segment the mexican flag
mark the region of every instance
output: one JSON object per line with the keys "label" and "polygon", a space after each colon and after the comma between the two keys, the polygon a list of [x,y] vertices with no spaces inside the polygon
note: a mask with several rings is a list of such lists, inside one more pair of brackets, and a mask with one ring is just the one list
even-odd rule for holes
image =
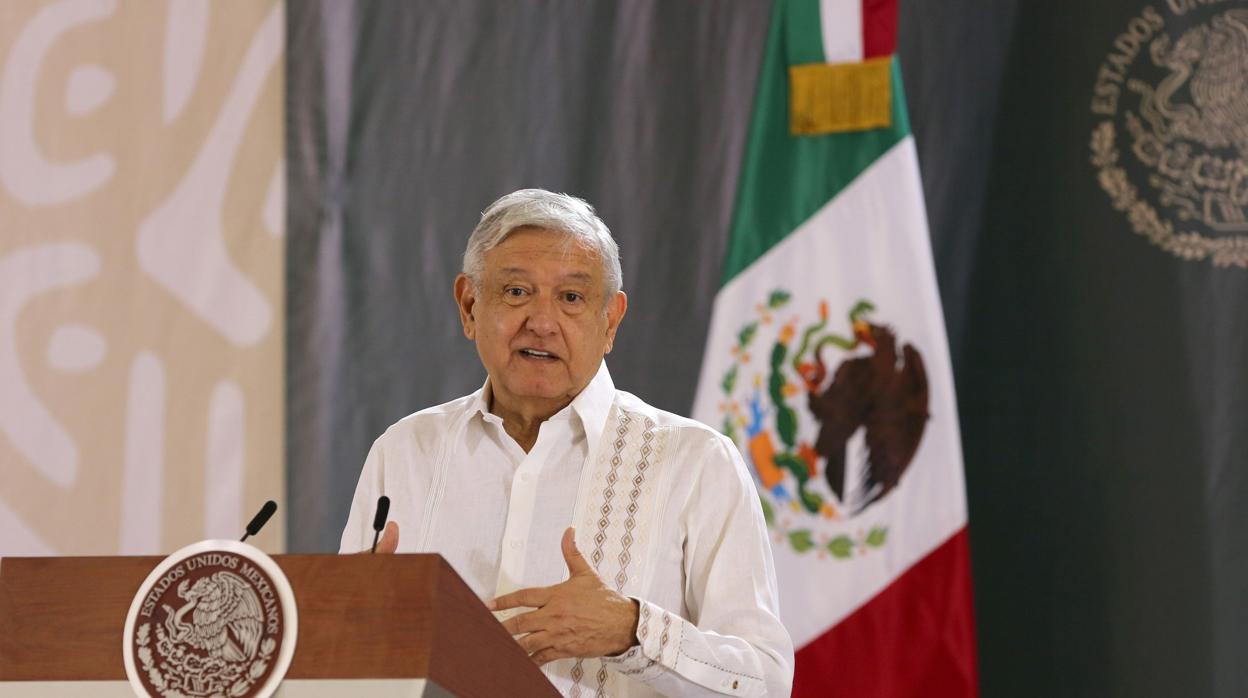
{"label": "mexican flag", "polygon": [[962,459],[953,380],[916,158],[894,52],[896,0],[778,0],[774,10],[739,187],[721,289],[717,295],[693,415],[733,438],[752,469],[773,538],[784,620],[798,649],[794,695],[905,696],[977,696],[977,678]]}

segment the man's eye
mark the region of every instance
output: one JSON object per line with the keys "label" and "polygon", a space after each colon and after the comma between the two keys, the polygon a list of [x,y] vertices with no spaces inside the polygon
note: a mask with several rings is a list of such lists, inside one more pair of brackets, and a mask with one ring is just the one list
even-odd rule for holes
{"label": "man's eye", "polygon": [[504,290],[506,295],[513,297],[522,297],[526,293],[524,289],[517,287],[509,287]]}
{"label": "man's eye", "polygon": [[564,294],[564,298],[566,302],[574,303],[583,300],[583,296],[581,294],[573,292],[568,292]]}

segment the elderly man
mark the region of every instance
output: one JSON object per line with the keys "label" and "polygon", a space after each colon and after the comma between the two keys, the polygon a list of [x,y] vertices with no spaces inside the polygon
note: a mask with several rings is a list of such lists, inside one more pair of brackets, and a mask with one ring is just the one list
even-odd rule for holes
{"label": "elderly man", "polygon": [[360,479],[341,544],[346,552],[370,547],[372,511],[380,494],[395,502],[379,550],[440,553],[491,608],[559,690],[566,694],[626,696],[719,694],[787,696],[791,683],[794,648],[779,619],[773,562],[758,498],[740,455],[729,440],[704,425],[654,408],[614,386],[604,362],[627,308],[617,246],[604,224],[584,200],[540,190],[521,190],[493,202],[471,234],[454,290],[465,335],[474,342],[489,378],[474,394],[410,415],[389,428],[373,445]]}

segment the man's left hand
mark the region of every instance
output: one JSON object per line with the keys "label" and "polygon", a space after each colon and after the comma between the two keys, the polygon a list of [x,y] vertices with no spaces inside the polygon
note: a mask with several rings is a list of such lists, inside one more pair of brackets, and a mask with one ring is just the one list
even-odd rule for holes
{"label": "man's left hand", "polygon": [[624,652],[637,642],[635,633],[639,611],[638,603],[610,589],[599,577],[575,545],[574,529],[568,527],[562,538],[562,552],[571,577],[567,581],[548,587],[526,588],[498,597],[490,605],[491,610],[498,611],[519,607],[532,607],[536,609],[511,617],[502,623],[511,635],[524,635],[517,640],[538,665],[563,658],[608,656]]}

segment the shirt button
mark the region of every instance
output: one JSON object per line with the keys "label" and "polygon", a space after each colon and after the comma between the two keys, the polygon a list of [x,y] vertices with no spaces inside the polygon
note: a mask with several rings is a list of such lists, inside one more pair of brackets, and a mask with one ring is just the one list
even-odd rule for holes
{"label": "shirt button", "polygon": [[529,482],[531,479],[531,475],[528,473],[525,473],[521,474],[520,479],[524,482]]}
{"label": "shirt button", "polygon": [[524,547],[524,543],[518,540],[511,541],[511,548],[518,550]]}

